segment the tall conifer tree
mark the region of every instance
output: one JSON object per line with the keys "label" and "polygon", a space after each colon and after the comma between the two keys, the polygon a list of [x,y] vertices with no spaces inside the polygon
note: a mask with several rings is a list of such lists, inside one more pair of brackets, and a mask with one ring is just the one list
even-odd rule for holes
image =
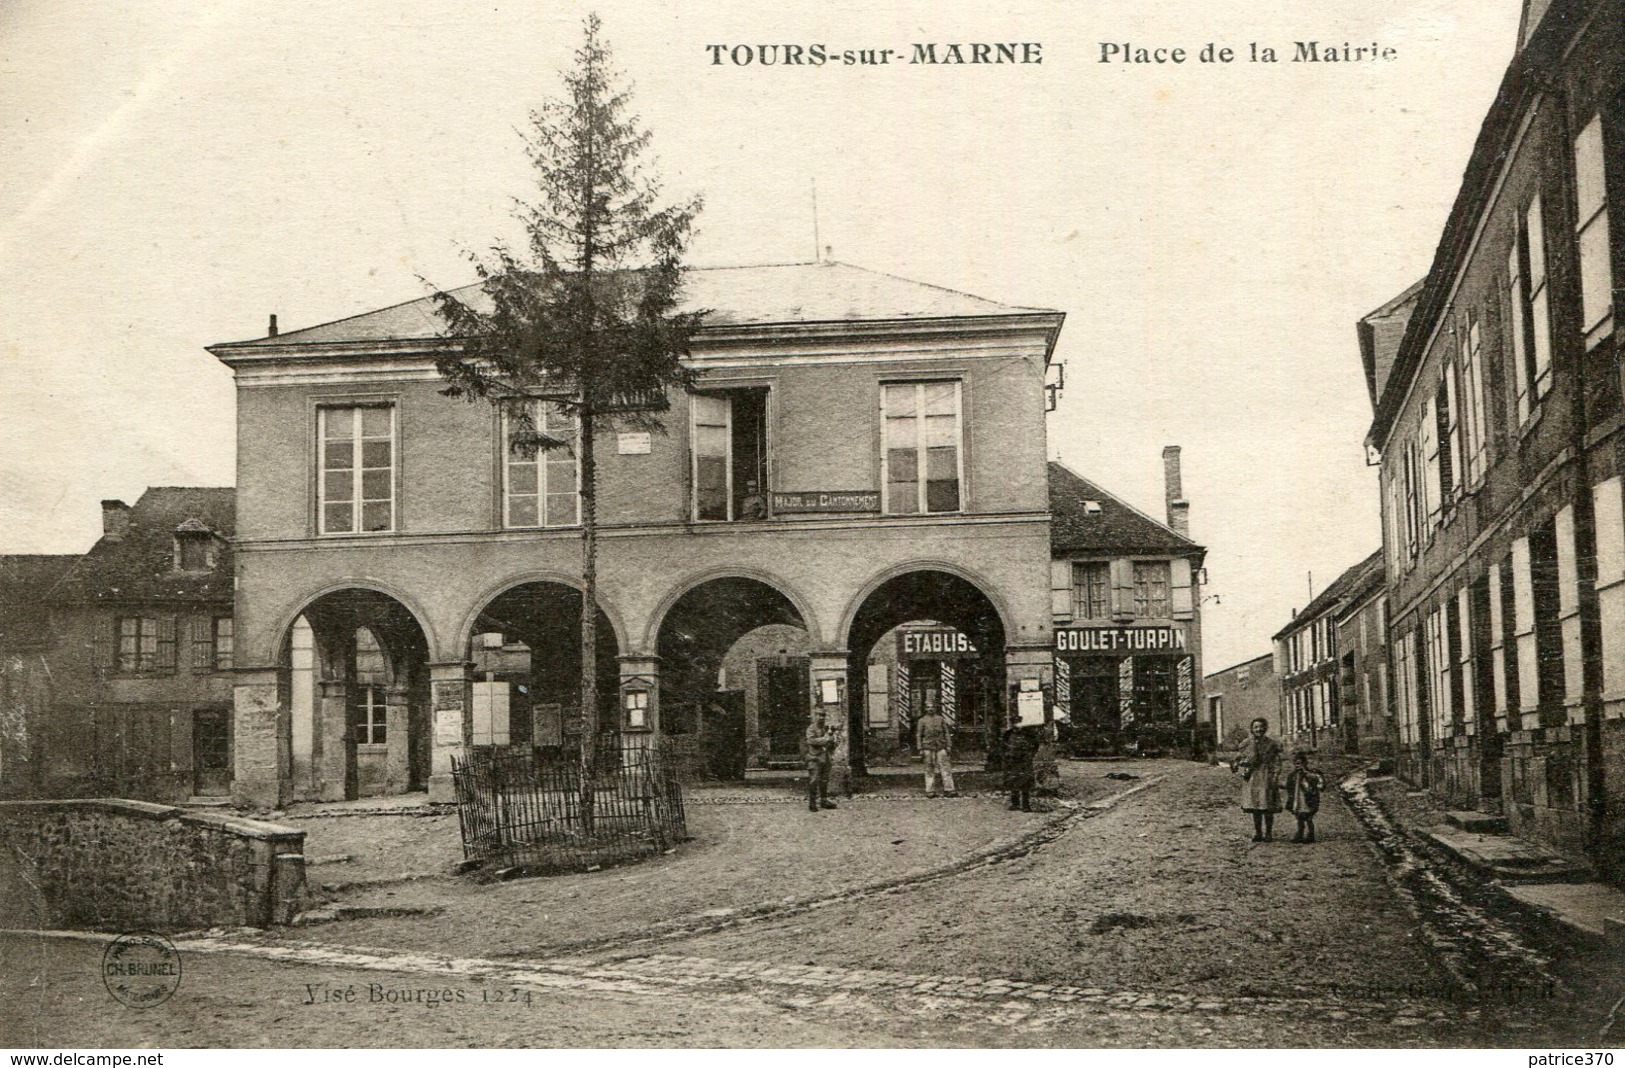
{"label": "tall conifer tree", "polygon": [[[572,69],[562,74],[563,93],[532,113],[527,149],[536,173],[536,196],[518,205],[529,243],[522,252],[498,242],[484,255],[471,255],[481,286],[468,300],[436,292],[436,308],[460,347],[437,362],[447,395],[496,404],[507,414],[508,449],[525,457],[541,450],[576,448],[579,460],[582,545],[581,676],[583,813],[590,826],[599,698],[597,682],[597,529],[595,444],[598,433],[622,427],[658,431],[668,389],[692,386],[693,373],[682,361],[705,313],[678,311],[684,269],[682,262],[701,200],[661,206],[660,185],[643,160],[651,136],[629,110],[629,90],[615,70],[596,15],[590,15]],[[532,398],[545,397],[576,420],[575,442],[545,434],[531,416]]]}

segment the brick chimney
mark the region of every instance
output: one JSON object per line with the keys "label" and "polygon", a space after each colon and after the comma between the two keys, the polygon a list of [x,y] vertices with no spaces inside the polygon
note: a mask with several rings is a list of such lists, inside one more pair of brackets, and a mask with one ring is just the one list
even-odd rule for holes
{"label": "brick chimney", "polygon": [[106,540],[114,542],[120,541],[128,533],[130,525],[131,507],[120,500],[114,499],[101,500],[103,527],[103,535]]}
{"label": "brick chimney", "polygon": [[1167,520],[1167,525],[1179,535],[1189,538],[1189,503],[1183,497],[1180,446],[1170,445],[1163,450]]}

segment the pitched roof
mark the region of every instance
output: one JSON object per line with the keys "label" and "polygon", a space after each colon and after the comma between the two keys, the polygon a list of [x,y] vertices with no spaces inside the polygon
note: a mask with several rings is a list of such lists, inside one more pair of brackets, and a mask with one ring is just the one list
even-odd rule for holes
{"label": "pitched roof", "polygon": [[[1048,466],[1052,556],[1098,551],[1200,553],[1201,546],[1135,508],[1059,463],[1051,461]],[[1089,501],[1098,504],[1098,509],[1088,508]]]}
{"label": "pitched roof", "polygon": [[1378,397],[1367,441],[1380,450],[1386,448],[1409,387],[1425,357],[1434,327],[1446,318],[1456,278],[1476,245],[1470,238],[1498,195],[1501,171],[1511,157],[1525,113],[1535,106],[1566,61],[1569,49],[1582,29],[1607,23],[1593,18],[1611,0],[1530,0],[1520,27],[1521,47],[1508,66],[1481,125],[1448,218],[1435,250],[1433,260],[1396,352],[1384,391]]}
{"label": "pitched roof", "polygon": [[[1052,310],[1015,306],[842,263],[820,262],[687,270],[681,310],[709,309],[705,327],[1054,314]],[[433,339],[447,336],[432,295],[329,323],[229,345],[234,349],[281,345],[352,343]],[[475,310],[487,310],[490,304],[479,283],[447,291]]]}
{"label": "pitched roof", "polygon": [[1319,617],[1336,612],[1375,583],[1382,581],[1385,569],[1382,549],[1378,549],[1365,559],[1349,568],[1311,600],[1309,604],[1295,616],[1292,621],[1272,637],[1278,639],[1306,626]]}
{"label": "pitched roof", "polygon": [[217,546],[216,565],[208,572],[180,572],[174,568],[174,537],[178,530],[197,532],[201,528],[229,540],[235,529],[235,489],[229,488],[179,487],[153,487],[145,491],[130,511],[128,532],[120,538],[103,537],[75,563],[53,592],[54,599],[70,603],[153,601],[213,601],[230,603],[233,593],[233,571],[229,541],[223,540]]}
{"label": "pitched roof", "polygon": [[19,649],[48,641],[49,635],[46,607],[49,602],[49,592],[79,557],[75,555],[0,555],[0,649]]}
{"label": "pitched roof", "polygon": [[1360,319],[1357,328],[1368,391],[1374,409],[1382,395],[1410,318],[1416,307],[1426,280],[1422,279],[1414,283],[1399,295]]}

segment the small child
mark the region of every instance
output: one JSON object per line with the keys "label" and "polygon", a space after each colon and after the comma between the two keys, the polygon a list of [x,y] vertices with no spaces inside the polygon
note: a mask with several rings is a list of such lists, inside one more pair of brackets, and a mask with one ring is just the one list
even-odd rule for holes
{"label": "small child", "polygon": [[1297,830],[1292,841],[1312,844],[1315,840],[1314,817],[1319,808],[1320,796],[1324,786],[1323,776],[1309,766],[1309,754],[1303,750],[1294,754],[1294,768],[1286,778],[1287,808],[1297,817]]}

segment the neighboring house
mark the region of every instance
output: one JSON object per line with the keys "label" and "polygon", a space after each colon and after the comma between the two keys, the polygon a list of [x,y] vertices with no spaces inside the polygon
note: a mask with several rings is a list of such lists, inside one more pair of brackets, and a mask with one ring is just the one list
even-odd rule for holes
{"label": "neighboring house", "polygon": [[1396,736],[1390,700],[1385,574],[1380,553],[1362,564],[1356,581],[1352,583],[1335,615],[1334,641],[1339,655],[1338,685],[1343,729],[1341,743],[1344,753],[1381,758],[1393,757]]}
{"label": "neighboring house", "polygon": [[1054,695],[1058,713],[1069,721],[1068,746],[1077,753],[1110,753],[1208,747],[1211,734],[1198,728],[1207,718],[1201,691],[1200,579],[1206,550],[1189,538],[1187,501],[1183,498],[1179,448],[1171,446],[1163,450],[1167,523],[1151,518],[1059,463],[1049,464],[1051,524],[1051,613],[1055,628]]}
{"label": "neighboring house", "polygon": [[0,797],[41,796],[47,791],[49,754],[45,746],[49,724],[52,675],[48,657],[51,648],[50,591],[78,557],[67,555],[0,555]]}
{"label": "neighboring house", "polygon": [[[691,270],[686,305],[711,310],[688,358],[701,377],[694,392],[670,395],[665,434],[605,434],[598,443],[600,683],[599,727],[625,746],[716,719],[721,764],[740,751],[756,765],[795,761],[811,709],[824,708],[839,732],[838,775],[863,768],[870,734],[869,653],[900,625],[930,621],[965,634],[979,655],[959,664],[961,687],[1007,699],[1016,688],[1052,686],[1053,633],[1045,586],[1050,558],[1044,379],[1063,318],[1058,311],[1015,307],[838,263]],[[250,806],[428,787],[431,797],[451,797],[451,760],[468,743],[571,747],[580,729],[578,628],[580,556],[578,474],[572,453],[511,454],[502,413],[442,396],[434,359],[457,348],[427,298],[313,328],[209,348],[236,374],[238,427],[236,797]],[[547,433],[568,441],[576,429],[543,394],[527,401]],[[734,645],[762,627],[782,628],[760,642],[749,672],[727,670]],[[503,663],[480,667],[478,650],[503,650]],[[736,688],[746,676],[753,695],[747,707]]]}
{"label": "neighboring house", "polygon": [[1281,688],[1279,676],[1275,672],[1275,654],[1269,653],[1206,676],[1203,681],[1209,720],[1214,726],[1219,748],[1233,751],[1243,743],[1254,719],[1264,718],[1273,734],[1280,731]]}
{"label": "neighboring house", "polygon": [[1517,50],[1479,134],[1428,275],[1417,292],[1399,298],[1410,310],[1397,344],[1372,337],[1366,362],[1378,403],[1367,443],[1380,454],[1390,640],[1401,774],[1454,806],[1504,810],[1515,832],[1592,859],[1608,878],[1625,880],[1625,441],[1621,384],[1620,291],[1625,275],[1625,105],[1625,0],[1539,0],[1525,4]]}
{"label": "neighboring house", "polygon": [[[104,535],[82,556],[47,558],[55,581],[29,583],[26,595],[5,614],[15,628],[20,607],[27,629],[30,698],[25,705],[30,771],[19,780],[9,759],[4,783],[7,794],[30,796],[115,796],[162,801],[229,795],[231,771],[231,677],[233,641],[232,489],[166,487],[149,489],[133,507],[116,500],[102,501]],[[6,635],[14,651],[20,635]]]}
{"label": "neighboring house", "polygon": [[[1278,734],[1289,749],[1321,750],[1334,753],[1359,752],[1360,727],[1372,728],[1373,714],[1359,706],[1365,691],[1356,685],[1349,693],[1344,675],[1345,662],[1340,645],[1340,622],[1350,610],[1362,607],[1382,580],[1382,554],[1381,549],[1337,577],[1301,611],[1296,613],[1291,623],[1274,635],[1274,669],[1281,686]],[[1369,643],[1363,649],[1365,657],[1373,656]]]}

